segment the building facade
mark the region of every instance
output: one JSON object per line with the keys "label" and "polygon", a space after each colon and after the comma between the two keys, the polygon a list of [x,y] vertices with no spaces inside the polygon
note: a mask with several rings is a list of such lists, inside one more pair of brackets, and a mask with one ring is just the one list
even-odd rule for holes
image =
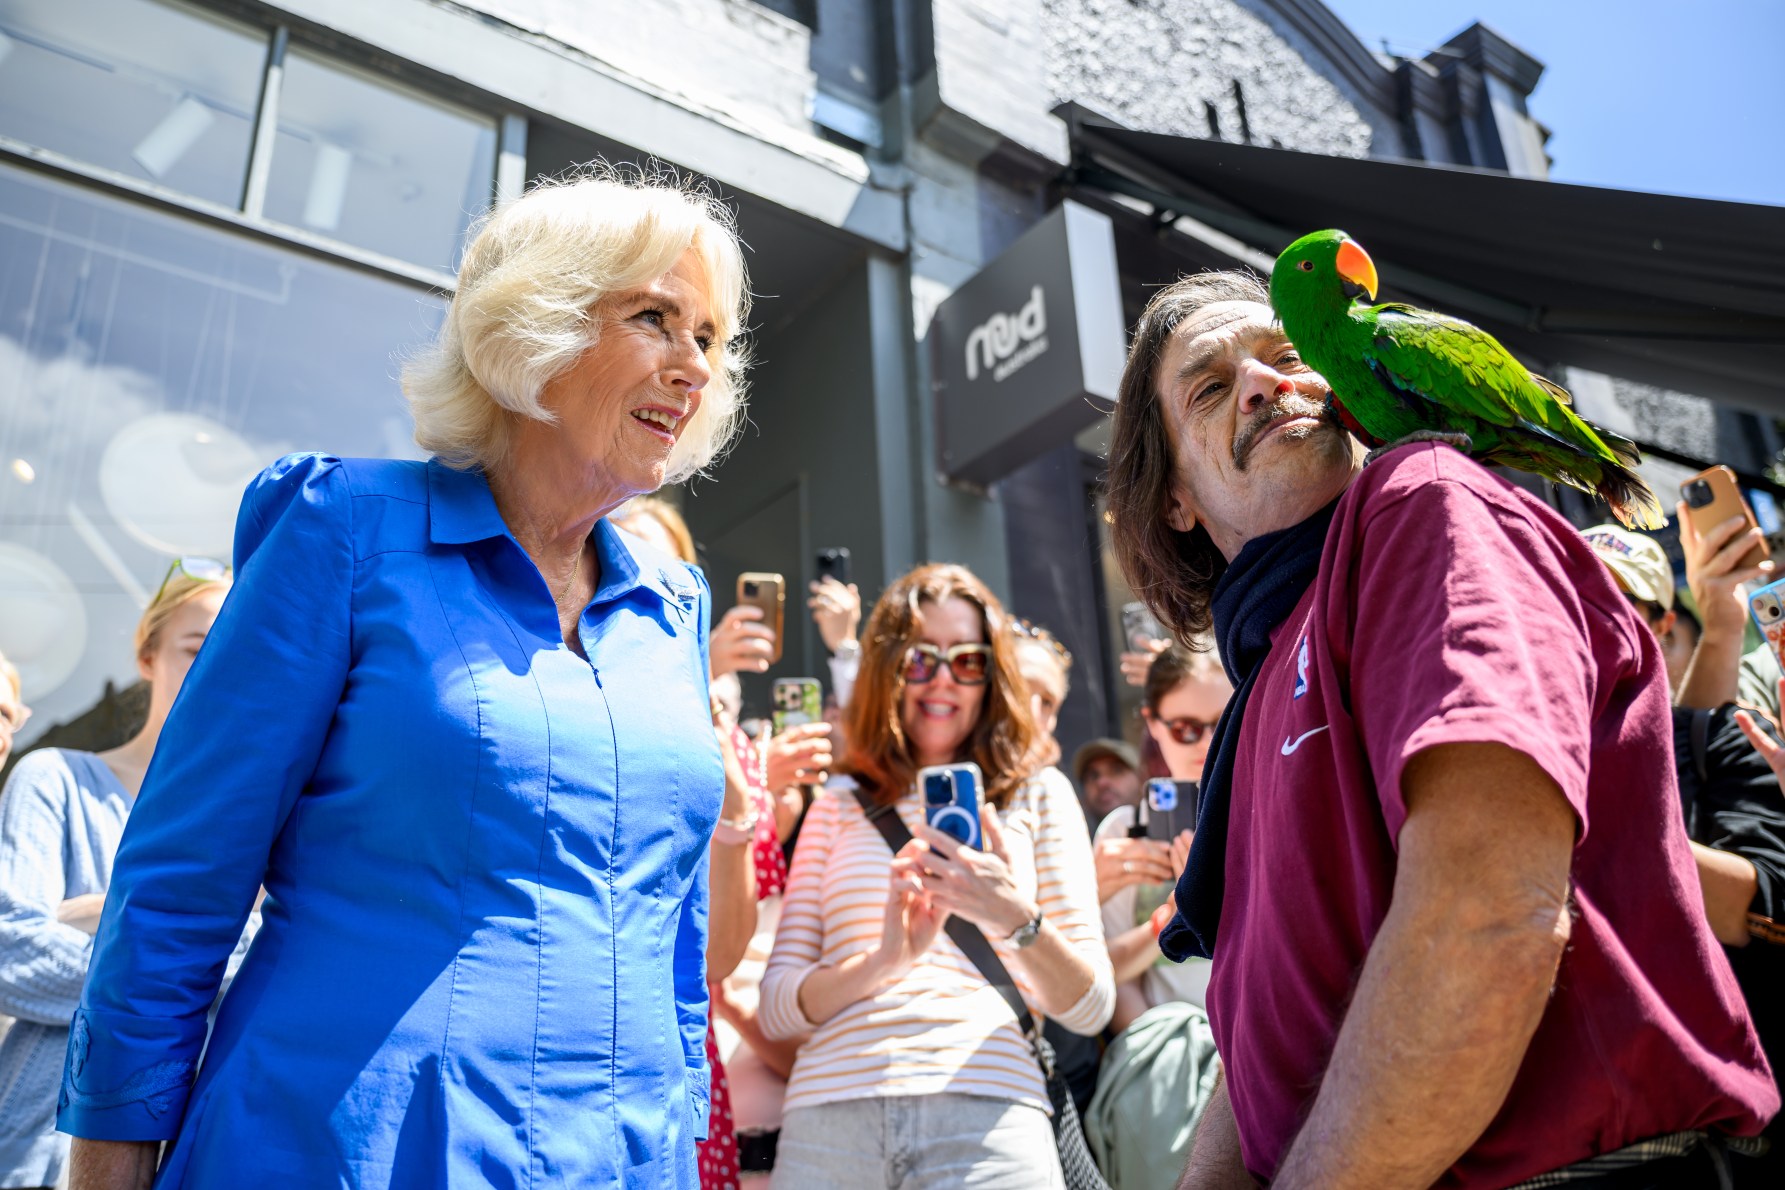
{"label": "building facade", "polygon": [[[0,645],[24,670],[34,738],[93,747],[127,726],[131,631],[142,606],[177,557],[228,555],[237,500],[249,476],[286,450],[400,456],[416,454],[396,377],[402,357],[437,327],[471,219],[489,203],[595,160],[662,165],[706,179],[737,208],[756,297],[750,429],[713,475],[678,492],[722,597],[742,570],[781,571],[797,601],[821,548],[848,546],[864,593],[928,558],[969,564],[1023,614],[1056,630],[1078,658],[1062,741],[1132,730],[1132,693],[1115,678],[1123,588],[1101,536],[1099,427],[1093,422],[989,486],[941,479],[928,333],[936,306],[1075,190],[1070,104],[1135,129],[1357,157],[1403,158],[1544,176],[1544,131],[1525,108],[1542,66],[1480,25],[1417,60],[1373,53],[1315,0],[119,0],[0,0]],[[1739,440],[1758,470],[1776,449],[1742,413],[1606,378],[1582,378],[1599,417],[1661,442],[1691,426],[1690,454],[1726,458]],[[1093,200],[1116,222],[1126,319],[1177,271],[1226,260],[1143,204],[1105,196]],[[793,614],[781,675],[824,673],[817,634]]]}

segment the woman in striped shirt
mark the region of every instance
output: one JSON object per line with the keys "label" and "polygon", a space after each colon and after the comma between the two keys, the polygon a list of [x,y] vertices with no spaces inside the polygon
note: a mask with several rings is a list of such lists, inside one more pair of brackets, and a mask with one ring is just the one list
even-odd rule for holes
{"label": "woman in striped shirt", "polygon": [[[883,593],[866,626],[860,674],[846,716],[848,747],[841,772],[809,811],[796,852],[777,936],[762,985],[761,1025],[770,1038],[803,1039],[787,1091],[775,1182],[776,1189],[960,1186],[1030,1190],[1062,1185],[1043,1077],[1008,1005],[940,928],[951,913],[973,923],[993,942],[1032,1010],[1087,1036],[1101,1030],[1111,1014],[1115,989],[1102,934],[1088,830],[1071,784],[1051,768],[1001,605],[980,580],[959,566],[929,564],[901,578]],[[985,774],[984,851],[961,846],[926,825],[914,781],[919,767],[971,761]],[[892,804],[914,838],[895,858],[855,798],[860,787],[879,805]]]}

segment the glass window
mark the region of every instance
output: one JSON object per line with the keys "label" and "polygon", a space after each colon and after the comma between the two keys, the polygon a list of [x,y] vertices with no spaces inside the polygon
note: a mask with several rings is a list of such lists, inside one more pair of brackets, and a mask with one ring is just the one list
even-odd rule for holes
{"label": "glass window", "polygon": [[419,289],[142,207],[24,170],[0,166],[0,285],[0,649],[19,665],[34,714],[24,744],[95,707],[110,683],[122,689],[137,681],[130,640],[142,607],[178,554],[229,558],[240,493],[256,472],[286,451],[322,450],[341,455],[415,457],[411,423],[396,381],[399,355],[437,329],[444,308],[440,299]]}
{"label": "glass window", "polygon": [[287,54],[265,213],[267,217],[403,260],[451,272],[467,226],[492,198],[496,147],[496,121],[334,65],[294,48]]}
{"label": "glass window", "polygon": [[269,42],[267,35],[186,10],[144,0],[0,0],[0,134],[232,208],[240,204],[250,152],[251,130]]}

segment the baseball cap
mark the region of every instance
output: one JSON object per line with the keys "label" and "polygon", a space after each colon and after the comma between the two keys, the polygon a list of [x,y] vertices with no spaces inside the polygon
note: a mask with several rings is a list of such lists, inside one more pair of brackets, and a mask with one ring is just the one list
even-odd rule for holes
{"label": "baseball cap", "polygon": [[1082,785],[1086,768],[1093,760],[1106,756],[1113,757],[1137,773],[1142,771],[1140,758],[1136,749],[1125,741],[1120,739],[1104,737],[1091,740],[1079,748],[1074,755],[1072,765],[1075,780]]}
{"label": "baseball cap", "polygon": [[1583,531],[1583,537],[1599,558],[1608,567],[1621,590],[1634,597],[1671,611],[1674,603],[1675,591],[1672,568],[1661,545],[1652,537],[1625,529],[1615,524],[1603,524]]}

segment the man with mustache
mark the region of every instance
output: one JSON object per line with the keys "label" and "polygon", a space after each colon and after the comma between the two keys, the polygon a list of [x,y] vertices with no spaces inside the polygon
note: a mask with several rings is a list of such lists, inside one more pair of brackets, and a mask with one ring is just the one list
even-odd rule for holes
{"label": "man with mustache", "polygon": [[1275,325],[1263,285],[1247,274],[1205,274],[1167,287],[1151,300],[1136,332],[1119,395],[1108,479],[1116,548],[1130,582],[1180,639],[1213,629],[1236,694],[1214,735],[1193,850],[1161,948],[1214,959],[1208,1006],[1227,1074],[1202,1120],[1182,1187],[1362,1188],[1514,1186],[1561,1170],[1569,1188],[1715,1186],[1780,1103],[1732,974],[1705,920],[1674,781],[1667,685],[1660,651],[1591,552],[1562,517],[1446,446],[1425,442],[1390,451],[1364,469],[1359,447],[1326,413],[1327,390]]}

